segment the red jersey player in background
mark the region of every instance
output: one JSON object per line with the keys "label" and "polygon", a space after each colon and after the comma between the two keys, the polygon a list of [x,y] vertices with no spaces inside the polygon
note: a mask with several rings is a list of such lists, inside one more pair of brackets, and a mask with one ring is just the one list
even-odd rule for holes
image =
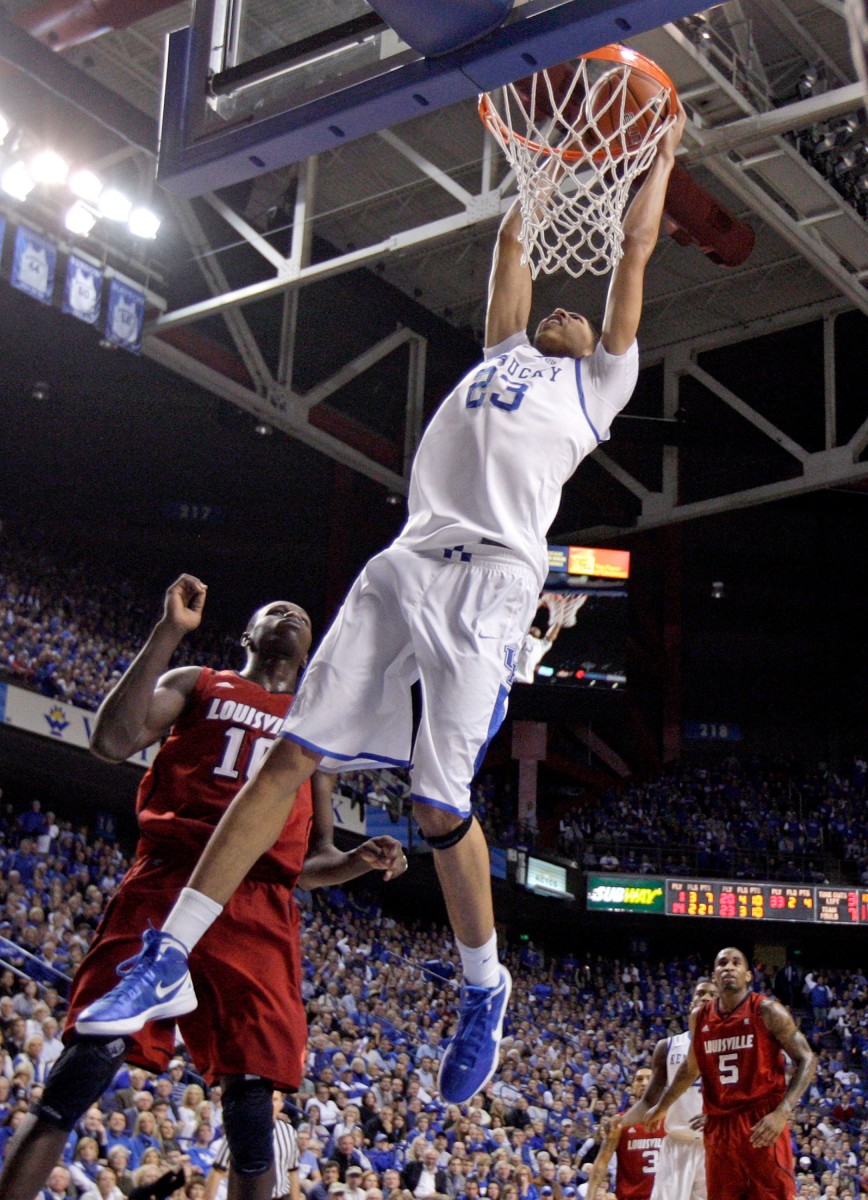
{"label": "red jersey player in background", "polygon": [[[751,991],[752,974],[745,954],[731,946],[720,951],[715,959],[714,978],[719,990],[719,998],[704,1005],[696,1015],[690,1052],[670,1085],[645,1120],[650,1128],[660,1127],[670,1106],[700,1077],[707,1120],[704,1128],[708,1200],[792,1200],[795,1195],[794,1165],[788,1117],[815,1075],[815,1056],[788,1009],[772,997]],[[784,1051],[793,1063],[793,1072],[787,1084]]]}
{"label": "red jersey player in background", "polygon": [[[602,1146],[593,1164],[587,1187],[586,1200],[597,1200],[600,1186],[605,1183],[609,1164],[614,1153],[616,1161],[615,1194],[618,1200],[649,1200],[653,1187],[659,1153],[665,1136],[663,1131],[653,1132],[643,1125],[609,1124],[606,1129]],[[634,1103],[643,1095],[650,1081],[652,1072],[650,1068],[641,1068],[636,1071],[629,1090]]]}
{"label": "red jersey player in background", "polygon": [[[278,736],[312,643],[311,622],[302,608],[286,600],[267,604],[254,613],[241,639],[248,659],[240,672],[191,666],[166,670],[181,639],[200,625],[207,589],[197,578],[183,574],[166,592],[163,615],[145,645],[98,711],[90,748],[98,755],[118,763],[163,737],[167,739],[139,786],[136,806],[140,834],[136,861],[109,903],[93,943],[73,982],[64,1049],[47,1082],[43,1097],[10,1146],[0,1183],[2,1200],[32,1200],[59,1159],[73,1124],[106,1090],[124,1059],[157,1073],[165,1070],[174,1052],[174,1018],[156,1021],[135,1036],[101,1037],[75,1031],[75,1016],[113,983],[118,965],[139,952],[143,911],[162,921],[225,810]],[[272,1088],[294,1091],[300,1087],[307,1032],[302,996],[299,914],[291,892],[299,881],[307,888],[341,883],[376,868],[392,879],[407,867],[400,844],[390,836],[370,839],[346,854],[334,847],[330,781],[318,775],[303,789],[276,843],[259,860],[190,958],[200,1005],[179,1022],[182,1036],[196,1067],[209,1081],[222,1080],[224,1121],[234,1176],[233,1195],[241,1200],[270,1200],[273,1180]]]}

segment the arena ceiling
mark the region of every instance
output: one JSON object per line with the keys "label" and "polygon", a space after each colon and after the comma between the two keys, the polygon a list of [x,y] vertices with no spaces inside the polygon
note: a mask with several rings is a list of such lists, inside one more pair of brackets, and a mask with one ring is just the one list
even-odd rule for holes
{"label": "arena ceiling", "polygon": [[[558,522],[560,536],[614,535],[832,487],[860,486],[867,476],[863,370],[868,309],[868,232],[863,201],[868,184],[865,115],[850,56],[842,0],[732,0],[630,40],[671,74],[690,115],[681,161],[701,185],[756,235],[754,251],[742,265],[722,268],[694,246],[663,238],[649,269],[641,337],[645,374],[630,412],[607,450],[596,456],[581,497],[569,489]],[[126,269],[146,280],[155,303],[143,349],[145,356],[248,412],[257,420],[369,477],[393,495],[401,495],[422,422],[443,383],[431,369],[433,345],[453,328],[478,338],[482,330],[491,238],[512,191],[505,165],[483,131],[471,99],[190,201],[156,189],[155,202],[167,220],[147,263],[125,246]],[[23,25],[50,41],[50,23],[25,0],[2,0],[0,106],[43,139],[58,135],[110,176],[146,185],[153,176],[166,35],[191,21],[190,5],[173,6],[54,54],[30,34],[12,36]],[[350,306],[384,304],[372,276],[409,298],[395,327],[362,345],[344,306],[310,324],[304,295],[345,276]],[[253,52],[304,36],[324,4],[253,0],[244,10]],[[604,281],[554,276],[536,284],[535,311],[561,303],[597,314],[606,295]],[[374,411],[368,384],[380,371],[399,392],[397,407]],[[339,22],[352,0],[328,0],[324,8]],[[317,339],[319,366],[309,365],[311,336]],[[412,318],[420,306],[433,316],[429,322]]]}

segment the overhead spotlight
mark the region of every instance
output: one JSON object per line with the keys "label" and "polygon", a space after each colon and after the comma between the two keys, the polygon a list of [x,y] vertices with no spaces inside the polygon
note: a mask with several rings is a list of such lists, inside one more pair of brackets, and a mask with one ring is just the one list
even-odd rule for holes
{"label": "overhead spotlight", "polygon": [[711,587],[711,595],[714,600],[720,600],[725,598],[725,584],[721,581],[713,581]]}
{"label": "overhead spotlight", "polygon": [[71,232],[83,236],[89,235],[97,220],[96,214],[86,205],[81,200],[77,200],[69,209],[65,216],[65,226]]}
{"label": "overhead spotlight", "polygon": [[67,178],[69,167],[67,163],[60,154],[52,150],[44,150],[34,156],[30,166],[30,172],[35,182],[51,185],[57,185],[63,183]]}
{"label": "overhead spotlight", "polygon": [[48,383],[44,381],[37,381],[32,386],[31,393],[31,397],[34,401],[41,402],[47,400],[50,395],[50,387]]}
{"label": "overhead spotlight", "polygon": [[147,208],[139,206],[133,209],[129,216],[128,223],[128,228],[134,236],[146,239],[155,239],[161,224],[161,220],[154,212]]}
{"label": "overhead spotlight", "polygon": [[129,219],[132,209],[132,201],[123,193],[115,188],[107,188],[99,195],[98,206],[101,215],[107,219],[120,222],[125,222]]}
{"label": "overhead spotlight", "polygon": [[23,162],[17,161],[5,169],[0,177],[0,188],[14,198],[22,201],[26,199],[35,186],[35,182]]}
{"label": "overhead spotlight", "polygon": [[69,177],[68,185],[73,194],[81,199],[91,203],[96,203],[103,189],[103,183],[95,173],[85,168],[80,168]]}
{"label": "overhead spotlight", "polygon": [[253,432],[257,435],[263,437],[270,436],[274,431],[272,426],[265,422],[258,422],[254,427]]}
{"label": "overhead spotlight", "polygon": [[386,497],[386,503],[391,506],[398,506],[403,503],[403,496],[396,493],[389,493]]}

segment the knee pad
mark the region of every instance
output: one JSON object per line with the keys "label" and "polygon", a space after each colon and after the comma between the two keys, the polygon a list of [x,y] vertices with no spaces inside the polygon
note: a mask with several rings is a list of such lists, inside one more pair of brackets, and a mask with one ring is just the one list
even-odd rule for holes
{"label": "knee pad", "polygon": [[224,1081],[224,1094],[222,1098],[224,1127],[233,1168],[239,1176],[256,1176],[264,1174],[274,1164],[273,1133],[272,1082],[259,1076],[229,1076]]}
{"label": "knee pad", "polygon": [[117,1069],[124,1062],[131,1042],[122,1036],[113,1038],[84,1036],[67,1045],[53,1066],[41,1098],[35,1109],[36,1116],[59,1129],[69,1131],[86,1110],[101,1097],[111,1084]]}
{"label": "knee pad", "polygon": [[423,834],[428,845],[434,850],[444,850],[452,847],[462,840],[469,831],[473,823],[474,818],[472,813],[453,829],[444,834],[428,836]]}

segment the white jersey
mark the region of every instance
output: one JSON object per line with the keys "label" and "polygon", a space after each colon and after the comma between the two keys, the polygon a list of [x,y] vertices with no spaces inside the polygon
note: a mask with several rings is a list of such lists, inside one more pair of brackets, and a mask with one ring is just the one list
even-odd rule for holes
{"label": "white jersey", "polygon": [[[682,1141],[702,1141],[702,1132],[691,1129],[690,1122],[703,1112],[701,1081],[698,1077],[692,1086],[677,1099],[667,1112],[664,1123],[666,1134]],[[680,1066],[689,1053],[690,1043],[690,1035],[688,1031],[672,1037],[668,1041],[666,1062],[667,1072],[667,1086],[671,1085]]]}
{"label": "white jersey", "polygon": [[491,540],[514,552],[534,570],[540,588],[547,573],[546,535],[557,513],[563,486],[585,456],[608,438],[612,421],[628,402],[638,375],[638,351],[635,341],[623,356],[609,355],[599,341],[593,354],[581,359],[546,356],[531,346],[524,331],[485,351],[485,361],[470,371],[444,400],[425,431],[415,458],[410,485],[408,522],[396,541],[413,549],[443,549]]}

